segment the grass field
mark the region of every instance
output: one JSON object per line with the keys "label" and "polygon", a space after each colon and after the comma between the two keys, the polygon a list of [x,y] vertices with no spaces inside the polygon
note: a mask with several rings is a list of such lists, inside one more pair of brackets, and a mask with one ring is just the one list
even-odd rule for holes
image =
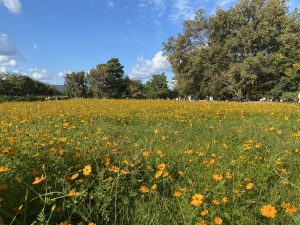
{"label": "grass field", "polygon": [[300,105],[289,103],[276,103],[196,102],[157,100],[100,100],[82,99],[76,100],[6,103],[0,104],[0,224],[77,224],[116,224],[120,225],[145,224],[208,224],[234,224],[238,225],[275,224],[296,225],[300,224],[300,178],[299,174],[300,162]]}

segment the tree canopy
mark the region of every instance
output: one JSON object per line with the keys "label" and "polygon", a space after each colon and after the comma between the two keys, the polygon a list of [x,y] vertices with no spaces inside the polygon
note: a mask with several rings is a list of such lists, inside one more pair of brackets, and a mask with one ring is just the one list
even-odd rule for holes
{"label": "tree canopy", "polygon": [[53,87],[49,85],[33,79],[27,76],[16,73],[0,73],[0,95],[13,96],[47,96],[55,94],[59,94],[59,91]]}
{"label": "tree canopy", "polygon": [[167,57],[175,74],[178,93],[185,95],[192,94],[198,97],[209,95],[220,96],[224,95],[231,96],[239,100],[255,98],[264,95],[269,95],[273,97],[280,97],[285,91],[295,91],[299,89],[300,65],[300,15],[297,9],[290,13],[287,6],[287,0],[239,0],[236,5],[227,10],[218,8],[212,16],[206,17],[204,9],[199,9],[193,19],[184,21],[183,26],[183,32],[171,37],[164,44],[164,53]]}

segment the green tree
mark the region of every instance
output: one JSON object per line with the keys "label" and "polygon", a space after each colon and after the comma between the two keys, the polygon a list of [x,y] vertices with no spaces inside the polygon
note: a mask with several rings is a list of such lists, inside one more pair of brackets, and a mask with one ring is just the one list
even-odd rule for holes
{"label": "green tree", "polygon": [[124,79],[124,74],[123,67],[120,62],[118,58],[112,58],[105,64],[99,64],[94,68],[90,71],[87,77],[89,86],[94,96],[98,98],[102,97],[115,98],[120,98],[124,97],[126,90],[126,85],[127,83],[125,77]]}
{"label": "green tree", "polygon": [[51,95],[56,93],[56,95],[59,91],[49,85],[33,79],[27,76],[21,74],[15,73],[3,73],[1,74],[0,75],[0,95],[15,96],[27,96],[31,95],[32,96]]}
{"label": "green tree", "polygon": [[168,88],[167,75],[166,77],[165,73],[160,73],[162,74],[156,74],[152,75],[152,77],[145,85],[146,90],[146,94],[148,98],[167,98],[170,90]]}
{"label": "green tree", "polygon": [[144,91],[145,91],[143,83],[139,80],[130,80],[129,85],[128,83],[128,87],[129,97],[132,98],[137,99],[141,99],[145,97],[144,95],[145,95]]}
{"label": "green tree", "polygon": [[[244,98],[251,99],[251,93],[280,94],[279,88],[283,87],[291,91],[297,85],[300,69],[299,59],[300,31],[300,15],[296,9],[290,14],[287,5],[287,0],[239,0],[235,6],[225,10],[218,8],[213,16],[206,18],[202,9],[198,11],[194,19],[185,21],[183,33],[175,37],[170,37],[164,45],[164,51],[170,62],[178,84],[180,94],[188,94],[192,91],[197,93],[198,97],[208,93],[215,95],[231,95],[240,100]],[[282,85],[288,81],[289,85]]]}
{"label": "green tree", "polygon": [[83,71],[79,71],[81,72],[73,72],[69,74],[66,74],[65,81],[64,83],[66,87],[68,96],[77,98],[80,97],[86,97],[87,93],[87,89],[85,72]]}

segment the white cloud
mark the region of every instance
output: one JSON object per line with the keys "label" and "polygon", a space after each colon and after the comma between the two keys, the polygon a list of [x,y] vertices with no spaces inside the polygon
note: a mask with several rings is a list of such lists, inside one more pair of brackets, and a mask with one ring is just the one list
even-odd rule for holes
{"label": "white cloud", "polygon": [[145,79],[149,78],[154,74],[158,74],[164,72],[170,72],[171,68],[169,63],[166,58],[161,51],[156,53],[154,58],[151,60],[145,60],[142,56],[138,57],[137,61],[138,61],[136,65],[134,66],[128,76],[132,79]]}
{"label": "white cloud", "polygon": [[109,8],[114,8],[115,4],[110,0],[106,0],[107,4]]}
{"label": "white cloud", "polygon": [[43,81],[47,81],[51,78],[50,77],[47,70],[43,68],[44,69],[39,70],[36,68],[32,68],[28,69],[29,70],[27,71],[32,73],[32,78],[36,80]]}
{"label": "white cloud", "polygon": [[62,78],[63,78],[67,75],[65,74],[70,74],[73,72],[69,70],[70,71],[63,71],[58,73],[57,76],[57,77]]}
{"label": "white cloud", "polygon": [[17,61],[22,59],[20,53],[17,52],[16,47],[16,43],[10,38],[9,38],[7,34],[0,33],[0,66],[9,66],[14,67],[17,65]]}
{"label": "white cloud", "polygon": [[234,0],[220,0],[222,1],[219,0],[217,4],[219,6],[223,9],[227,9],[232,5],[237,2]]}
{"label": "white cloud", "polygon": [[0,73],[6,73],[7,72],[6,67],[0,67]]}
{"label": "white cloud", "polygon": [[14,14],[19,14],[21,12],[21,8],[22,8],[21,4],[19,0],[0,0],[0,4],[1,2],[8,10]]}
{"label": "white cloud", "polygon": [[157,25],[160,25],[160,22],[157,20],[160,18],[164,15],[167,8],[166,5],[167,0],[139,0],[139,3],[136,5],[138,6],[140,15],[138,15],[142,18],[150,18],[154,19],[154,23]]}
{"label": "white cloud", "polygon": [[195,12],[198,9],[194,7],[190,1],[191,0],[174,0],[173,7],[173,12],[170,17],[173,22],[180,22],[185,20],[194,18]]}

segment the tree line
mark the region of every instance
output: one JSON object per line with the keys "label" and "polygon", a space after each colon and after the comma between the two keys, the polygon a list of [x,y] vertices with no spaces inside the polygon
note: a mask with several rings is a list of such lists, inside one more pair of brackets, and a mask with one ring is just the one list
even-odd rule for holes
{"label": "tree line", "polygon": [[118,58],[112,58],[105,63],[99,64],[94,68],[87,72],[82,71],[70,73],[66,75],[64,84],[65,84],[67,91],[67,95],[73,98],[89,97],[90,98],[107,98],[122,99],[126,98],[143,99],[172,98],[177,97],[177,92],[170,89],[168,85],[167,77],[164,73],[158,74],[153,74],[151,79],[144,84],[139,80],[133,80],[124,74],[123,66],[120,63]]}
{"label": "tree line", "polygon": [[174,78],[177,82],[176,89],[181,95],[194,95],[198,98],[203,98],[208,95],[234,98],[238,100],[254,100],[264,96],[272,98],[281,98],[289,93],[293,96],[300,90],[300,15],[297,8],[290,12],[286,0],[239,0],[235,6],[225,10],[218,8],[212,16],[206,16],[204,9],[199,9],[194,18],[183,22],[183,31],[176,36],[169,37],[167,41],[163,43],[165,54],[175,74]]}
{"label": "tree line", "polygon": [[[194,18],[183,21],[183,31],[176,36],[169,37],[167,41],[162,43],[164,53],[171,65],[174,75],[175,88],[171,90],[168,85],[167,78],[164,73],[158,74],[153,74],[151,79],[144,84],[139,80],[133,80],[124,74],[123,67],[117,58],[112,58],[105,63],[99,64],[88,72],[80,71],[67,74],[64,81],[67,96],[74,98],[84,97],[101,98],[169,98],[193,96],[197,99],[204,99],[207,95],[218,99],[233,98],[240,101],[245,100],[256,100],[264,96],[273,99],[295,98],[300,89],[300,14],[296,8],[291,12],[287,6],[288,0],[238,0],[236,5],[231,7],[227,10],[218,7],[212,16],[206,16],[204,9],[197,10]],[[0,78],[0,94],[9,96],[18,95],[22,96],[29,95],[52,95],[56,91],[48,85],[35,81],[28,77],[16,74],[2,74]]]}
{"label": "tree line", "polygon": [[[21,74],[15,73],[10,73],[8,72],[4,73],[0,73],[0,92],[1,100],[35,100],[38,98],[32,96],[40,96],[41,98],[45,98],[45,96],[49,96],[62,94],[58,91],[58,90],[50,85],[44,83],[33,79],[27,76]],[[26,97],[27,98],[22,98],[22,97]]]}

